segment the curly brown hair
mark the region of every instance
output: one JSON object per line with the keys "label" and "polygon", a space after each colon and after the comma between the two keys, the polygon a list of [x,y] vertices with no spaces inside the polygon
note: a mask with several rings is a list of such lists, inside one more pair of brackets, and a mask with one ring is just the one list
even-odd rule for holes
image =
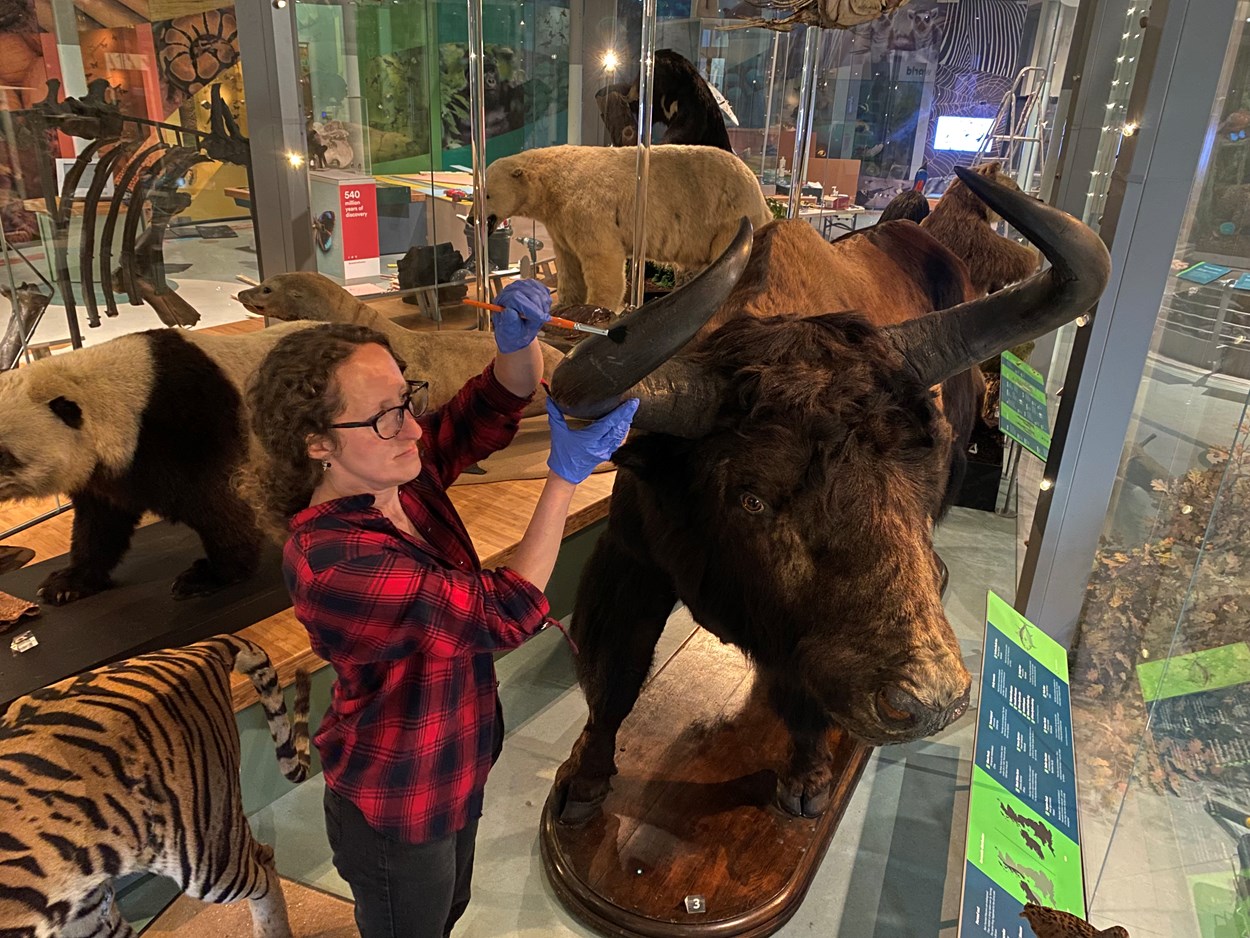
{"label": "curly brown hair", "polygon": [[276,536],[285,537],[287,521],[308,504],[324,470],[308,454],[309,437],[330,435],[330,425],[342,412],[344,404],[334,378],[337,368],[360,347],[372,343],[386,348],[402,372],[407,366],[392,348],[386,336],[366,326],[332,323],[299,330],[283,337],[273,346],[248,384],[247,402],[256,447],[248,475],[240,480],[240,487],[259,508],[264,525]]}

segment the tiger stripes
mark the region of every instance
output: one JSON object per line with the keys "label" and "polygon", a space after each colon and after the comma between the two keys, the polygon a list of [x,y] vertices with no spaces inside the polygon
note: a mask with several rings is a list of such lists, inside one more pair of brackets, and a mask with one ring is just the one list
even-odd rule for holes
{"label": "tiger stripes", "polygon": [[237,636],[222,635],[185,647],[146,654],[74,676],[11,702],[0,718],[0,938],[119,938],[135,934],[113,903],[112,879],[143,870],[173,878],[188,895],[213,903],[249,899],[256,937],[288,938],[290,929],[271,848],[254,840],[243,810],[240,777],[240,742],[228,685],[231,669],[247,676],[261,699],[281,770],[290,781],[303,781],[309,773],[309,680],[306,672],[297,673],[295,702],[290,721],[274,668],[263,649]]}

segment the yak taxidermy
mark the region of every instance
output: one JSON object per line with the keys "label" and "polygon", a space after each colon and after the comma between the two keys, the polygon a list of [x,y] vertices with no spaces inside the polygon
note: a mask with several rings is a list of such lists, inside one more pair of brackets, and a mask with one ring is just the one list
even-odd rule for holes
{"label": "yak taxidermy", "polygon": [[[958,442],[975,417],[974,380],[976,362],[1074,318],[1095,302],[1109,277],[1109,256],[1098,236],[1074,219],[986,177],[961,171],[966,185],[1044,249],[1052,268],[994,296],[975,298],[963,262],[913,222],[886,222],[828,245],[803,221],[777,221],[760,230],[735,287],[693,343],[684,332],[663,343],[641,310],[629,315],[631,333],[647,330],[657,352],[641,368],[604,337],[590,336],[557,369],[550,392],[565,412],[586,419],[604,414],[627,395],[641,399],[633,437],[619,450],[609,522],[583,573],[572,622],[578,674],[591,715],[557,778],[553,804],[561,821],[580,824],[598,813],[614,773],[618,729],[637,698],[673,603],[683,601],[698,624],[746,653],[793,742],[788,762],[778,773],[778,801],[789,812],[813,817],[828,805],[832,779],[828,732],[836,725],[871,745],[904,742],[931,735],[957,719],[968,706],[971,679],[942,605],[931,531],[948,498],[963,455]],[[723,258],[690,285],[710,276],[733,283]]]}
{"label": "yak taxidermy", "polygon": [[[980,294],[993,293],[1012,283],[1022,280],[1037,270],[1040,258],[1036,250],[999,235],[992,227],[1000,218],[960,180],[955,179],[929,215],[921,221],[922,228],[967,263],[974,289]],[[995,161],[975,167],[975,172],[1001,185],[1016,188],[1015,183],[1002,171],[1000,162]]]}

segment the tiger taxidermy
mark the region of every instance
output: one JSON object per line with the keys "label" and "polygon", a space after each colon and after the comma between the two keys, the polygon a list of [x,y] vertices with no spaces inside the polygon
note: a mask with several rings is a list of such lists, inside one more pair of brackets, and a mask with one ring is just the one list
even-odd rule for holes
{"label": "tiger taxidermy", "polygon": [[172,878],[186,894],[214,904],[249,899],[255,938],[289,938],[291,931],[271,848],[256,841],[244,816],[240,780],[240,742],[230,695],[231,668],[248,677],[260,697],[283,775],[294,782],[306,779],[309,765],[308,674],[298,673],[296,698],[290,721],[275,672],[265,651],[247,640],[224,634],[186,647],[142,655],[72,677],[13,701],[0,717],[0,800],[6,817],[0,833],[0,936],[7,938],[125,938],[136,934],[114,905],[112,879],[133,872],[150,872]]}

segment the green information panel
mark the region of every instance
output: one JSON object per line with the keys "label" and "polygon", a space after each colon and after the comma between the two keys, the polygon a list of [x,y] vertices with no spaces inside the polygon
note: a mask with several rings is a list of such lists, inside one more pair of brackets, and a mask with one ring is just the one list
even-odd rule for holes
{"label": "green information panel", "polygon": [[1040,373],[1008,350],[1001,354],[1001,370],[999,426],[1003,433],[1043,460],[1047,458],[1051,437],[1049,433],[1044,379]]}
{"label": "green information panel", "polygon": [[1025,904],[1034,903],[1086,917],[1079,839],[1066,651],[992,592],[988,595],[984,658],[969,809],[967,848],[959,938],[1031,938],[1033,933],[1020,914]]}
{"label": "green information panel", "polygon": [[1250,647],[1243,642],[1177,656],[1170,659],[1145,662],[1136,666],[1143,697],[1147,702],[1233,686],[1239,684],[1250,682]]}

